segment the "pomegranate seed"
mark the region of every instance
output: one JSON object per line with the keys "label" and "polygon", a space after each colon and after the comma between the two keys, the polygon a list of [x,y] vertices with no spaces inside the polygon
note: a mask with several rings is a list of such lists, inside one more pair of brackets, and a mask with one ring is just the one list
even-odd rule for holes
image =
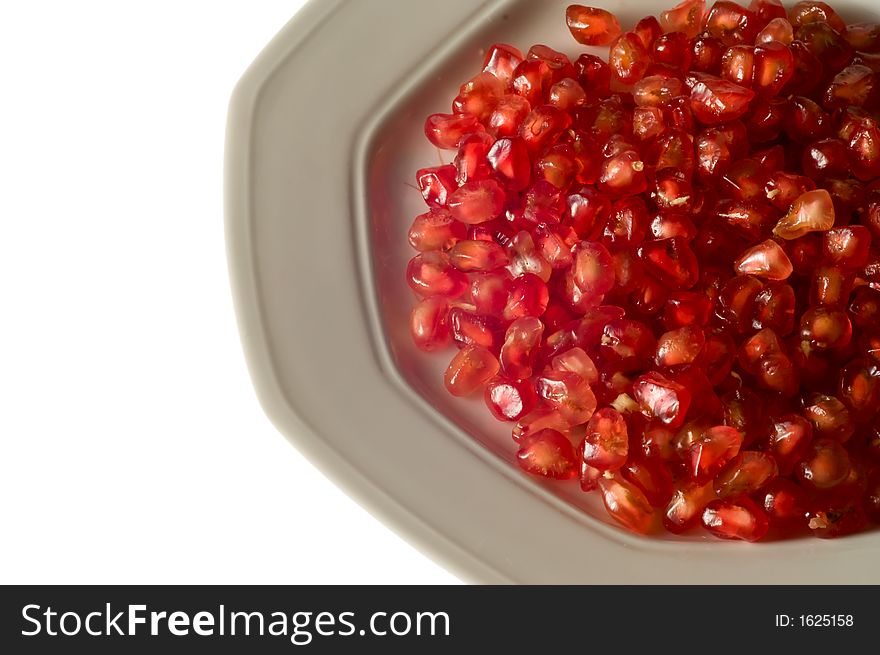
{"label": "pomegranate seed", "polygon": [[645,264],[648,271],[666,284],[677,289],[686,289],[691,287],[696,283],[699,273],[697,259],[685,240],[679,237],[648,242],[639,247],[639,255]]}
{"label": "pomegranate seed", "polygon": [[752,542],[760,540],[766,535],[769,525],[769,519],[756,504],[747,498],[742,498],[734,502],[729,502],[718,500],[710,502],[702,513],[701,520],[703,527],[717,537],[727,539],[738,539]]}
{"label": "pomegranate seed", "polygon": [[684,0],[671,9],[660,13],[659,19],[664,32],[683,32],[687,37],[692,38],[696,37],[700,30],[705,12],[706,4],[705,0]]}
{"label": "pomegranate seed", "polygon": [[546,45],[536,44],[531,47],[526,56],[526,60],[536,60],[546,63],[551,73],[551,83],[555,84],[565,78],[575,77],[576,71],[569,58],[565,54],[555,50]]}
{"label": "pomegranate seed", "polygon": [[571,124],[571,116],[561,109],[552,105],[544,105],[534,108],[524,119],[520,128],[520,134],[529,151],[536,151],[546,147],[557,139]]}
{"label": "pomegranate seed", "polygon": [[547,478],[559,480],[567,480],[576,477],[578,473],[577,457],[574,448],[568,438],[560,432],[550,429],[544,429],[524,437],[520,440],[520,447],[516,454],[518,463],[522,469],[529,473]]}
{"label": "pomegranate seed", "polygon": [[464,223],[473,224],[482,223],[493,219],[501,213],[505,200],[504,190],[493,180],[479,180],[467,182],[450,195],[448,202],[448,207],[453,217]]}
{"label": "pomegranate seed", "polygon": [[528,100],[524,97],[512,94],[507,94],[498,99],[486,124],[489,132],[497,137],[511,137],[517,135],[524,120],[531,110],[531,106]]}
{"label": "pomegranate seed", "polygon": [[714,479],[714,489],[719,499],[737,498],[757,492],[769,481],[777,475],[778,471],[777,464],[773,457],[765,453],[756,451],[741,451],[737,456],[733,458],[721,472]]}
{"label": "pomegranate seed", "polygon": [[410,321],[410,329],[412,338],[416,346],[421,350],[428,352],[442,349],[448,346],[451,342],[448,319],[449,307],[448,300],[437,296],[423,299],[412,310]]}
{"label": "pomegranate seed", "polygon": [[785,280],[790,276],[793,270],[792,264],[785,252],[776,241],[771,239],[749,249],[737,260],[734,266],[738,274],[745,275],[753,275],[771,280]]}
{"label": "pomegranate seed", "polygon": [[634,84],[632,93],[635,104],[644,107],[661,107],[667,104],[674,98],[682,94],[683,83],[676,78],[653,75],[643,78]]}
{"label": "pomegranate seed", "polygon": [[522,97],[533,107],[541,104],[546,90],[552,86],[552,71],[546,62],[539,59],[532,59],[523,61],[517,66],[509,83],[510,90],[515,94]]}
{"label": "pomegranate seed", "polygon": [[477,313],[492,316],[500,316],[507,302],[508,296],[509,276],[506,272],[476,275],[471,284],[471,296]]}
{"label": "pomegranate seed", "polygon": [[449,313],[449,324],[452,337],[456,344],[462,347],[470,345],[479,345],[496,353],[502,342],[503,329],[498,319],[492,316],[481,315],[470,312],[460,307],[452,307]]}
{"label": "pomegranate seed", "polygon": [[757,330],[770,329],[781,335],[787,335],[794,329],[795,321],[796,295],[793,288],[787,284],[770,282],[760,290],[754,299],[752,322],[752,328]]}
{"label": "pomegranate seed", "polygon": [[499,371],[499,361],[485,347],[473,346],[467,346],[456,354],[446,371],[444,379],[447,390],[454,396],[465,396],[470,395],[479,390],[489,382]]}
{"label": "pomegranate seed", "polygon": [[852,334],[852,327],[848,317],[845,312],[825,307],[814,307],[802,315],[800,323],[800,335],[803,340],[809,342],[812,347],[819,349],[837,349],[846,347],[851,342]]}
{"label": "pomegranate seed", "polygon": [[817,141],[811,144],[803,153],[801,165],[805,174],[814,180],[820,181],[830,178],[845,176],[848,168],[848,154],[847,145],[839,139],[830,138]]}
{"label": "pomegranate seed", "polygon": [[516,379],[527,378],[531,376],[544,328],[540,320],[531,316],[523,316],[512,322],[508,328],[500,352],[500,358],[501,368],[506,376]]}
{"label": "pomegranate seed", "polygon": [[564,371],[546,371],[539,376],[536,383],[538,394],[552,407],[571,425],[577,425],[587,422],[596,410],[597,404],[596,398],[590,386],[577,374]]}
{"label": "pomegranate seed", "polygon": [[615,477],[610,478],[602,477],[598,482],[606,509],[611,516],[629,530],[641,534],[647,534],[651,530],[654,519],[653,509],[644,494],[639,488],[623,479]]}
{"label": "pomegranate seed", "polygon": [[702,292],[676,291],[670,294],[664,310],[664,323],[668,330],[693,325],[703,325],[708,322],[711,310],[711,301]]}
{"label": "pomegranate seed", "polygon": [[826,3],[809,0],[795,3],[789,10],[788,15],[792,24],[796,26],[800,26],[821,21],[827,24],[835,30],[842,33],[846,28],[845,24],[838,14]]}
{"label": "pomegranate seed", "polygon": [[481,72],[460,87],[459,95],[453,101],[453,113],[460,115],[471,115],[484,122],[491,114],[498,99],[504,93],[505,83],[494,74],[487,72]]}
{"label": "pomegranate seed", "polygon": [[487,73],[490,73],[502,81],[509,81],[513,76],[514,71],[517,67],[524,59],[523,53],[518,49],[511,45],[498,43],[500,44],[493,44],[487,51],[484,61],[482,70]]}
{"label": "pomegranate seed", "polygon": [[457,187],[455,166],[445,165],[440,167],[424,168],[417,171],[416,178],[419,189],[426,203],[431,207],[438,208],[445,207],[449,196]]}
{"label": "pomegranate seed", "polygon": [[503,248],[493,241],[475,240],[461,240],[456,243],[449,252],[449,259],[451,264],[460,271],[467,272],[479,271],[484,272],[495,270],[504,266],[508,263],[508,258]]}
{"label": "pomegranate seed", "polygon": [[798,238],[810,232],[823,232],[833,228],[835,216],[833,203],[831,197],[825,189],[817,189],[803,193],[792,204],[788,212],[777,224],[772,232],[781,238],[789,240]]}
{"label": "pomegranate seed", "polygon": [[584,462],[591,466],[603,471],[617,470],[626,462],[628,454],[628,436],[626,423],[621,415],[612,408],[602,408],[595,412],[586,425],[585,439],[582,449]]}
{"label": "pomegranate seed", "polygon": [[566,9],[566,21],[569,29],[575,40],[584,45],[609,45],[621,32],[621,27],[615,15],[603,9],[573,4]]}
{"label": "pomegranate seed", "polygon": [[604,327],[601,334],[600,353],[605,360],[624,372],[629,372],[646,368],[656,349],[656,342],[652,332],[648,326],[638,321],[623,319],[611,319]]}
{"label": "pomegranate seed", "polygon": [[596,384],[599,380],[599,373],[593,361],[583,349],[579,347],[574,347],[552,358],[551,366],[553,370],[574,373],[581,377],[587,384],[592,385]]}
{"label": "pomegranate seed", "polygon": [[559,412],[549,407],[544,406],[541,405],[518,420],[512,431],[512,437],[515,442],[519,443],[525,438],[538,432],[545,429],[552,429],[563,434],[568,434],[570,427],[568,423]]}
{"label": "pomegranate seed", "polygon": [[715,74],[720,73],[720,67],[723,56],[724,47],[719,40],[709,36],[702,36],[693,40],[692,51],[692,69],[701,72]]}
{"label": "pomegranate seed", "polygon": [[808,512],[809,498],[807,493],[799,486],[785,478],[774,478],[766,486],[760,497],[759,504],[772,522],[785,525],[794,522],[803,522]]}
{"label": "pomegranate seed", "polygon": [[858,494],[846,491],[838,492],[836,490],[828,494],[822,495],[813,502],[807,515],[807,523],[814,536],[821,538],[834,538],[858,532],[867,526],[868,519]]}
{"label": "pomegranate seed", "polygon": [[647,179],[644,171],[645,165],[639,154],[633,150],[626,150],[607,159],[603,162],[598,182],[600,189],[608,193],[618,195],[633,195],[643,192],[647,187]]}
{"label": "pomegranate seed", "polygon": [[587,99],[587,94],[581,85],[575,80],[571,78],[564,78],[551,87],[548,98],[548,103],[563,110],[568,111],[585,104]]}
{"label": "pomegranate seed", "polygon": [[756,48],[751,45],[738,45],[727,48],[722,56],[721,65],[721,76],[730,81],[739,85],[747,87],[751,87],[754,79]]}
{"label": "pomegranate seed", "polygon": [[849,269],[858,269],[867,264],[871,242],[871,232],[864,226],[848,226],[831,229],[823,234],[823,257],[828,263]]}
{"label": "pomegranate seed", "polygon": [[797,414],[792,413],[781,416],[773,421],[768,443],[768,452],[773,455],[779,467],[780,473],[784,475],[790,475],[796,465],[805,455],[813,436],[812,424],[805,418]]}
{"label": "pomegranate seed", "polygon": [[865,285],[857,288],[852,295],[849,301],[848,312],[850,318],[853,325],[859,328],[867,328],[877,323],[880,318],[880,291],[869,286]]}
{"label": "pomegranate seed", "polygon": [[520,380],[496,377],[486,385],[484,396],[486,404],[493,416],[500,421],[518,421],[531,412],[537,403],[537,395],[530,380]]}
{"label": "pomegranate seed", "polygon": [[658,340],[655,361],[657,365],[667,367],[693,363],[699,355],[705,343],[705,335],[701,328],[694,326],[686,326],[663,334]]}
{"label": "pomegranate seed", "polygon": [[465,135],[482,129],[476,117],[468,115],[442,114],[432,114],[426,121],[424,131],[429,141],[439,149],[457,149],[460,140]]}
{"label": "pomegranate seed", "polygon": [[669,531],[678,534],[683,532],[694,526],[699,521],[704,509],[715,497],[712,482],[702,485],[691,482],[687,482],[676,488],[669,503],[666,508],[663,518],[664,527]]}
{"label": "pomegranate seed", "polygon": [[690,91],[691,107],[695,117],[702,123],[709,125],[721,123],[739,118],[748,110],[749,104],[755,96],[753,91],[733,82],[706,74],[700,73]]}
{"label": "pomegranate seed", "polygon": [[839,442],[833,439],[823,438],[813,442],[797,468],[797,474],[800,480],[808,486],[817,489],[826,489],[834,487],[845,481],[851,471],[851,463],[847,452]]}
{"label": "pomegranate seed", "polygon": [[572,272],[574,283],[583,294],[595,300],[594,305],[601,304],[601,299],[614,285],[614,278],[613,260],[607,249],[601,243],[582,241],[573,248],[573,256]]}
{"label": "pomegranate seed", "polygon": [[650,372],[637,378],[633,384],[633,395],[645,415],[671,427],[676,427],[682,425],[690,405],[692,394],[682,385],[667,378],[656,372]]}
{"label": "pomegranate seed", "polygon": [[512,320],[524,316],[541,316],[546,309],[549,299],[549,291],[545,282],[539,276],[529,273],[525,273],[510,281],[508,285],[508,299],[502,314],[505,320]]}
{"label": "pomegranate seed", "polygon": [[734,428],[727,426],[715,426],[703,432],[688,449],[688,466],[691,477],[697,482],[702,484],[714,478],[724,467],[731,460],[737,455],[743,440],[743,435]]}
{"label": "pomegranate seed", "polygon": [[841,401],[835,397],[821,394],[815,394],[806,401],[803,411],[804,416],[810,421],[817,436],[833,438],[840,442],[845,442],[851,437],[855,429],[854,424],[847,409]]}
{"label": "pomegranate seed", "polygon": [[651,506],[657,508],[666,506],[672,496],[674,489],[672,476],[664,465],[656,460],[640,458],[630,458],[621,470],[624,479],[640,490],[645,496]]}
{"label": "pomegranate seed", "polygon": [[415,218],[408,234],[409,243],[416,250],[422,252],[437,250],[447,250],[466,237],[466,227],[461,223],[455,220],[448,211],[441,209],[434,209]]}
{"label": "pomegranate seed", "polygon": [[762,44],[776,42],[783,44],[787,46],[791,44],[794,38],[793,28],[790,22],[784,17],[777,17],[770,20],[762,30],[758,34],[756,38],[756,44]]}
{"label": "pomegranate seed", "polygon": [[411,289],[422,297],[437,296],[453,299],[460,297],[467,290],[468,284],[466,276],[451,265],[448,255],[438,251],[428,251],[420,254],[410,260],[407,269],[407,280]]}
{"label": "pomegranate seed", "polygon": [[610,46],[608,63],[613,77],[623,84],[633,84],[642,78],[647,70],[650,59],[647,49],[637,34],[630,32],[626,32],[617,37]]}
{"label": "pomegranate seed", "polygon": [[843,368],[840,374],[838,397],[854,416],[864,419],[870,418],[871,414],[880,403],[880,371],[875,366],[864,360],[853,360]]}

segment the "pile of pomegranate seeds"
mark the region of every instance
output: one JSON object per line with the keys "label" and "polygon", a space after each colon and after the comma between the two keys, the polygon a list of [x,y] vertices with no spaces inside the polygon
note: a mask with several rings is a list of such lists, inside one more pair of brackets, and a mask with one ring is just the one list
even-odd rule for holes
{"label": "pile of pomegranate seeds", "polygon": [[681,533],[698,525],[719,538],[750,540],[808,533],[831,538],[863,530],[880,516],[880,24],[848,24],[824,2],[799,2],[786,10],[778,0],[753,0],[748,8],[731,1],[689,0],[624,32],[617,18],[604,9],[572,5],[566,11],[567,26],[578,44],[610,46],[607,61],[587,52],[574,59],[543,44],[525,52],[499,43],[488,49],[482,71],[462,85],[449,113],[427,117],[425,135],[439,149],[452,151],[453,163],[418,170],[416,180],[429,209],[413,221],[408,240],[418,253],[407,267],[408,283],[420,299],[411,316],[411,336],[422,351],[458,348],[444,376],[453,396],[481,395],[494,418],[511,423],[517,463],[528,473],[556,480],[578,480],[584,492],[598,491],[610,515],[631,531]]}

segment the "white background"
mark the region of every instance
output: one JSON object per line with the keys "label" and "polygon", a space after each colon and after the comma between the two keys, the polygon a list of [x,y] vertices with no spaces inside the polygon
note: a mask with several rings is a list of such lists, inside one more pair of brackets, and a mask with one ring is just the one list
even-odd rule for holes
{"label": "white background", "polygon": [[0,583],[448,583],[457,579],[407,545],[329,483],[277,433],[257,405],[240,349],[229,290],[222,229],[222,159],[226,107],[232,87],[252,59],[303,3],[297,0],[157,0],[141,2],[55,0],[40,2],[3,2],[0,15],[0,405]]}

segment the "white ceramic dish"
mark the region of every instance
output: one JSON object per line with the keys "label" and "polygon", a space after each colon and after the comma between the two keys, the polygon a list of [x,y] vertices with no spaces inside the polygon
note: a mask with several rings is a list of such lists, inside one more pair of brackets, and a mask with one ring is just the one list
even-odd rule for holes
{"label": "white ceramic dish", "polygon": [[[437,153],[421,136],[425,115],[446,109],[459,83],[478,70],[483,46],[501,40],[525,47],[540,41],[573,54],[577,49],[565,28],[562,0],[312,0],[258,57],[236,88],[229,113],[226,161],[226,224],[232,281],[242,338],[259,399],[279,430],[342,488],[412,542],[468,581],[541,583],[880,583],[880,534],[868,533],[837,541],[806,540],[752,545],[692,537],[688,539],[639,538],[615,528],[593,498],[577,492],[576,485],[545,485],[522,474],[511,462],[513,453],[508,427],[491,420],[479,403],[452,399],[441,388],[442,359],[418,353],[409,342],[405,319],[413,302],[402,273],[410,254],[404,236],[412,217],[423,210],[419,194],[409,186],[414,170],[437,160]],[[670,5],[671,0],[609,0],[603,4],[629,22]],[[839,2],[844,9],[856,9],[859,3]],[[846,18],[865,17],[850,10]]]}

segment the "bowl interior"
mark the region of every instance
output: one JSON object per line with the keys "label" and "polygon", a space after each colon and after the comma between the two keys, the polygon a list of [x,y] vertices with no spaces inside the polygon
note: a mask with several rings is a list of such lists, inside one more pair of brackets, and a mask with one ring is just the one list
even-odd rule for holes
{"label": "bowl interior", "polygon": [[[493,420],[480,398],[462,399],[451,397],[442,386],[442,373],[455,351],[427,354],[414,348],[408,332],[408,315],[415,300],[403,277],[407,262],[414,254],[407,242],[406,233],[414,216],[425,211],[424,203],[414,183],[414,171],[423,167],[452,162],[453,151],[437,151],[423,136],[424,118],[431,113],[447,112],[460,84],[479,71],[487,44],[506,42],[525,50],[534,43],[544,43],[574,58],[585,50],[600,53],[601,49],[586,49],[573,41],[563,21],[567,2],[545,2],[526,1],[490,3],[437,50],[433,58],[415,67],[410,78],[401,81],[396,95],[381,112],[369,142],[366,183],[373,298],[383,325],[382,344],[403,380],[423,398],[425,410],[438,413],[451,420],[462,437],[476,440],[486,449],[515,468],[511,425]],[[523,475],[523,484],[539,484],[555,494],[561,501],[576,506],[598,521],[613,525],[596,494],[582,494],[576,482],[542,484]],[[634,24],[639,18],[671,6],[674,1],[600,2],[619,15],[623,26]],[[862,2],[844,1],[835,4],[849,22],[877,16],[878,11],[866,8]],[[707,540],[704,532],[678,537],[665,534],[664,539]]]}

